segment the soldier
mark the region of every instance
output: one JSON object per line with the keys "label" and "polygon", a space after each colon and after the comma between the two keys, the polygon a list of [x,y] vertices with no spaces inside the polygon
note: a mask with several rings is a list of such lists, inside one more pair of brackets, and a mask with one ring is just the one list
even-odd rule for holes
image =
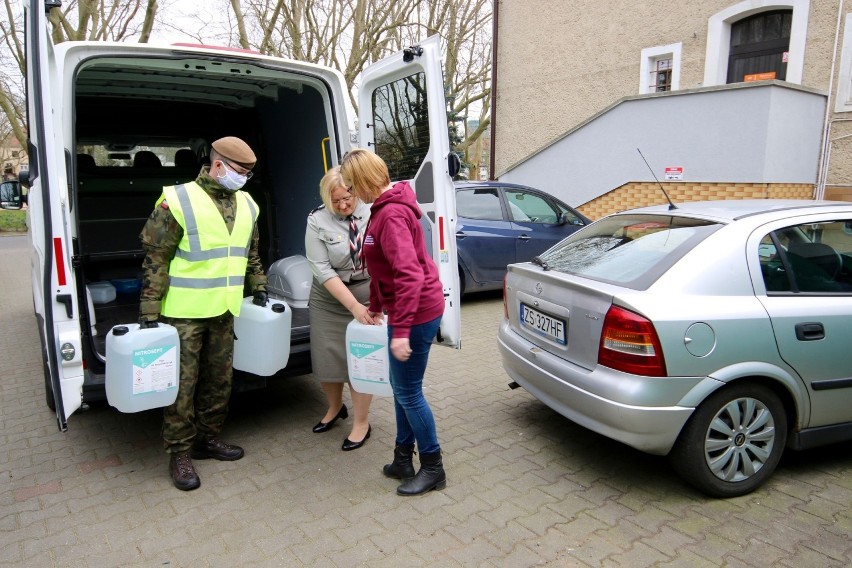
{"label": "soldier", "polygon": [[194,182],[165,187],[140,236],[146,253],[140,307],[140,327],[155,326],[159,319],[176,327],[180,338],[180,371],[179,390],[176,403],[164,409],[162,435],[170,460],[169,470],[176,488],[187,491],[201,486],[191,459],[239,460],[245,454],[241,447],[225,443],[218,437],[226,416],[232,386],[233,318],[239,314],[246,275],[257,305],[267,305],[266,279],[258,253],[258,233],[256,223],[260,209],[248,193],[240,190],[251,176],[257,157],[245,142],[235,137],[224,137],[212,143],[210,166],[204,166]]}

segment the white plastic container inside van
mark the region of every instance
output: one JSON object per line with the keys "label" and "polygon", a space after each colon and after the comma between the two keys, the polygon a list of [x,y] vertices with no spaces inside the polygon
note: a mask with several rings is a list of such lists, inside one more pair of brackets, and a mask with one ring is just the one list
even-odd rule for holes
{"label": "white plastic container inside van", "polygon": [[233,368],[261,376],[270,376],[286,367],[289,358],[292,311],[286,303],[270,299],[266,306],[258,306],[252,303],[253,297],[245,297],[241,306],[240,315],[234,319],[234,334],[236,338],[234,345]]}
{"label": "white plastic container inside van", "polygon": [[140,329],[138,323],[114,326],[106,337],[106,362],[105,387],[108,403],[120,411],[130,413],[168,406],[175,402],[178,392],[180,353],[180,343],[177,330],[170,325],[159,322],[157,327]]}
{"label": "white plastic container inside van", "polygon": [[387,397],[393,395],[390,379],[388,336],[388,329],[385,322],[381,325],[371,325],[363,324],[354,319],[347,325],[346,336],[347,364],[350,383],[357,392]]}
{"label": "white plastic container inside van", "polygon": [[95,304],[103,304],[111,302],[116,299],[116,290],[113,284],[108,281],[100,281],[87,284],[87,288],[91,295],[92,301]]}

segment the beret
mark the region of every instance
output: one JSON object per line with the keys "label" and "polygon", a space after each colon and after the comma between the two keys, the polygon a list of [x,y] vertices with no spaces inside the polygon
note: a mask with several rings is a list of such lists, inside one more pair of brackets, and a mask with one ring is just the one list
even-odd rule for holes
{"label": "beret", "polygon": [[252,169],[255,165],[257,160],[255,155],[251,148],[242,140],[236,137],[230,136],[218,139],[211,144],[212,148],[223,157],[247,169]]}

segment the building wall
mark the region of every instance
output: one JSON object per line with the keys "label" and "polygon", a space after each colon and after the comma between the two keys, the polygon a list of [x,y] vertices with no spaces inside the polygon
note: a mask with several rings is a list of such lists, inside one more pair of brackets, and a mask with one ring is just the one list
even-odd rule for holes
{"label": "building wall", "polygon": [[[767,0],[682,0],[676,3],[669,0],[648,0],[630,3],[629,9],[614,8],[614,3],[585,0],[498,0],[496,60],[494,160],[496,176],[513,167],[621,98],[639,94],[641,55],[642,49],[671,44],[681,44],[680,90],[701,87],[704,80],[709,18],[732,7],[761,9],[769,4]],[[828,94],[840,0],[789,0],[808,7],[806,42],[801,84]],[[845,178],[847,174],[837,172],[834,160],[852,162],[852,154],[839,149],[832,159],[830,171]],[[844,13],[852,10],[852,3],[847,3]]]}
{"label": "building wall", "polygon": [[581,213],[594,220],[614,212],[632,208],[666,203],[666,198],[660,188],[661,184],[671,200],[676,204],[681,202],[725,199],[811,199],[814,188],[812,184],[786,184],[782,183],[770,184],[735,183],[688,183],[666,182],[655,183],[643,182],[630,182],[584,204],[577,208]]}
{"label": "building wall", "polygon": [[666,180],[666,167],[681,168],[679,180],[689,183],[717,182],[734,183],[801,183],[813,186],[817,181],[817,166],[822,135],[821,123],[825,113],[825,96],[805,88],[775,81],[767,83],[742,83],[728,87],[711,87],[637,96],[622,100],[506,172],[499,173],[500,180],[540,188],[574,206],[588,202],[630,182]]}

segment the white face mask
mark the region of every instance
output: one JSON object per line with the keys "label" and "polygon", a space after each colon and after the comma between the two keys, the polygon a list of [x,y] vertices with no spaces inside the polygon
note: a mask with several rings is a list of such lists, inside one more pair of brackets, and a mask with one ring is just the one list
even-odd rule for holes
{"label": "white face mask", "polygon": [[246,184],[248,177],[244,174],[240,174],[228,167],[228,165],[224,162],[220,162],[224,165],[225,175],[217,175],[217,179],[219,184],[229,191],[234,192],[242,188]]}

